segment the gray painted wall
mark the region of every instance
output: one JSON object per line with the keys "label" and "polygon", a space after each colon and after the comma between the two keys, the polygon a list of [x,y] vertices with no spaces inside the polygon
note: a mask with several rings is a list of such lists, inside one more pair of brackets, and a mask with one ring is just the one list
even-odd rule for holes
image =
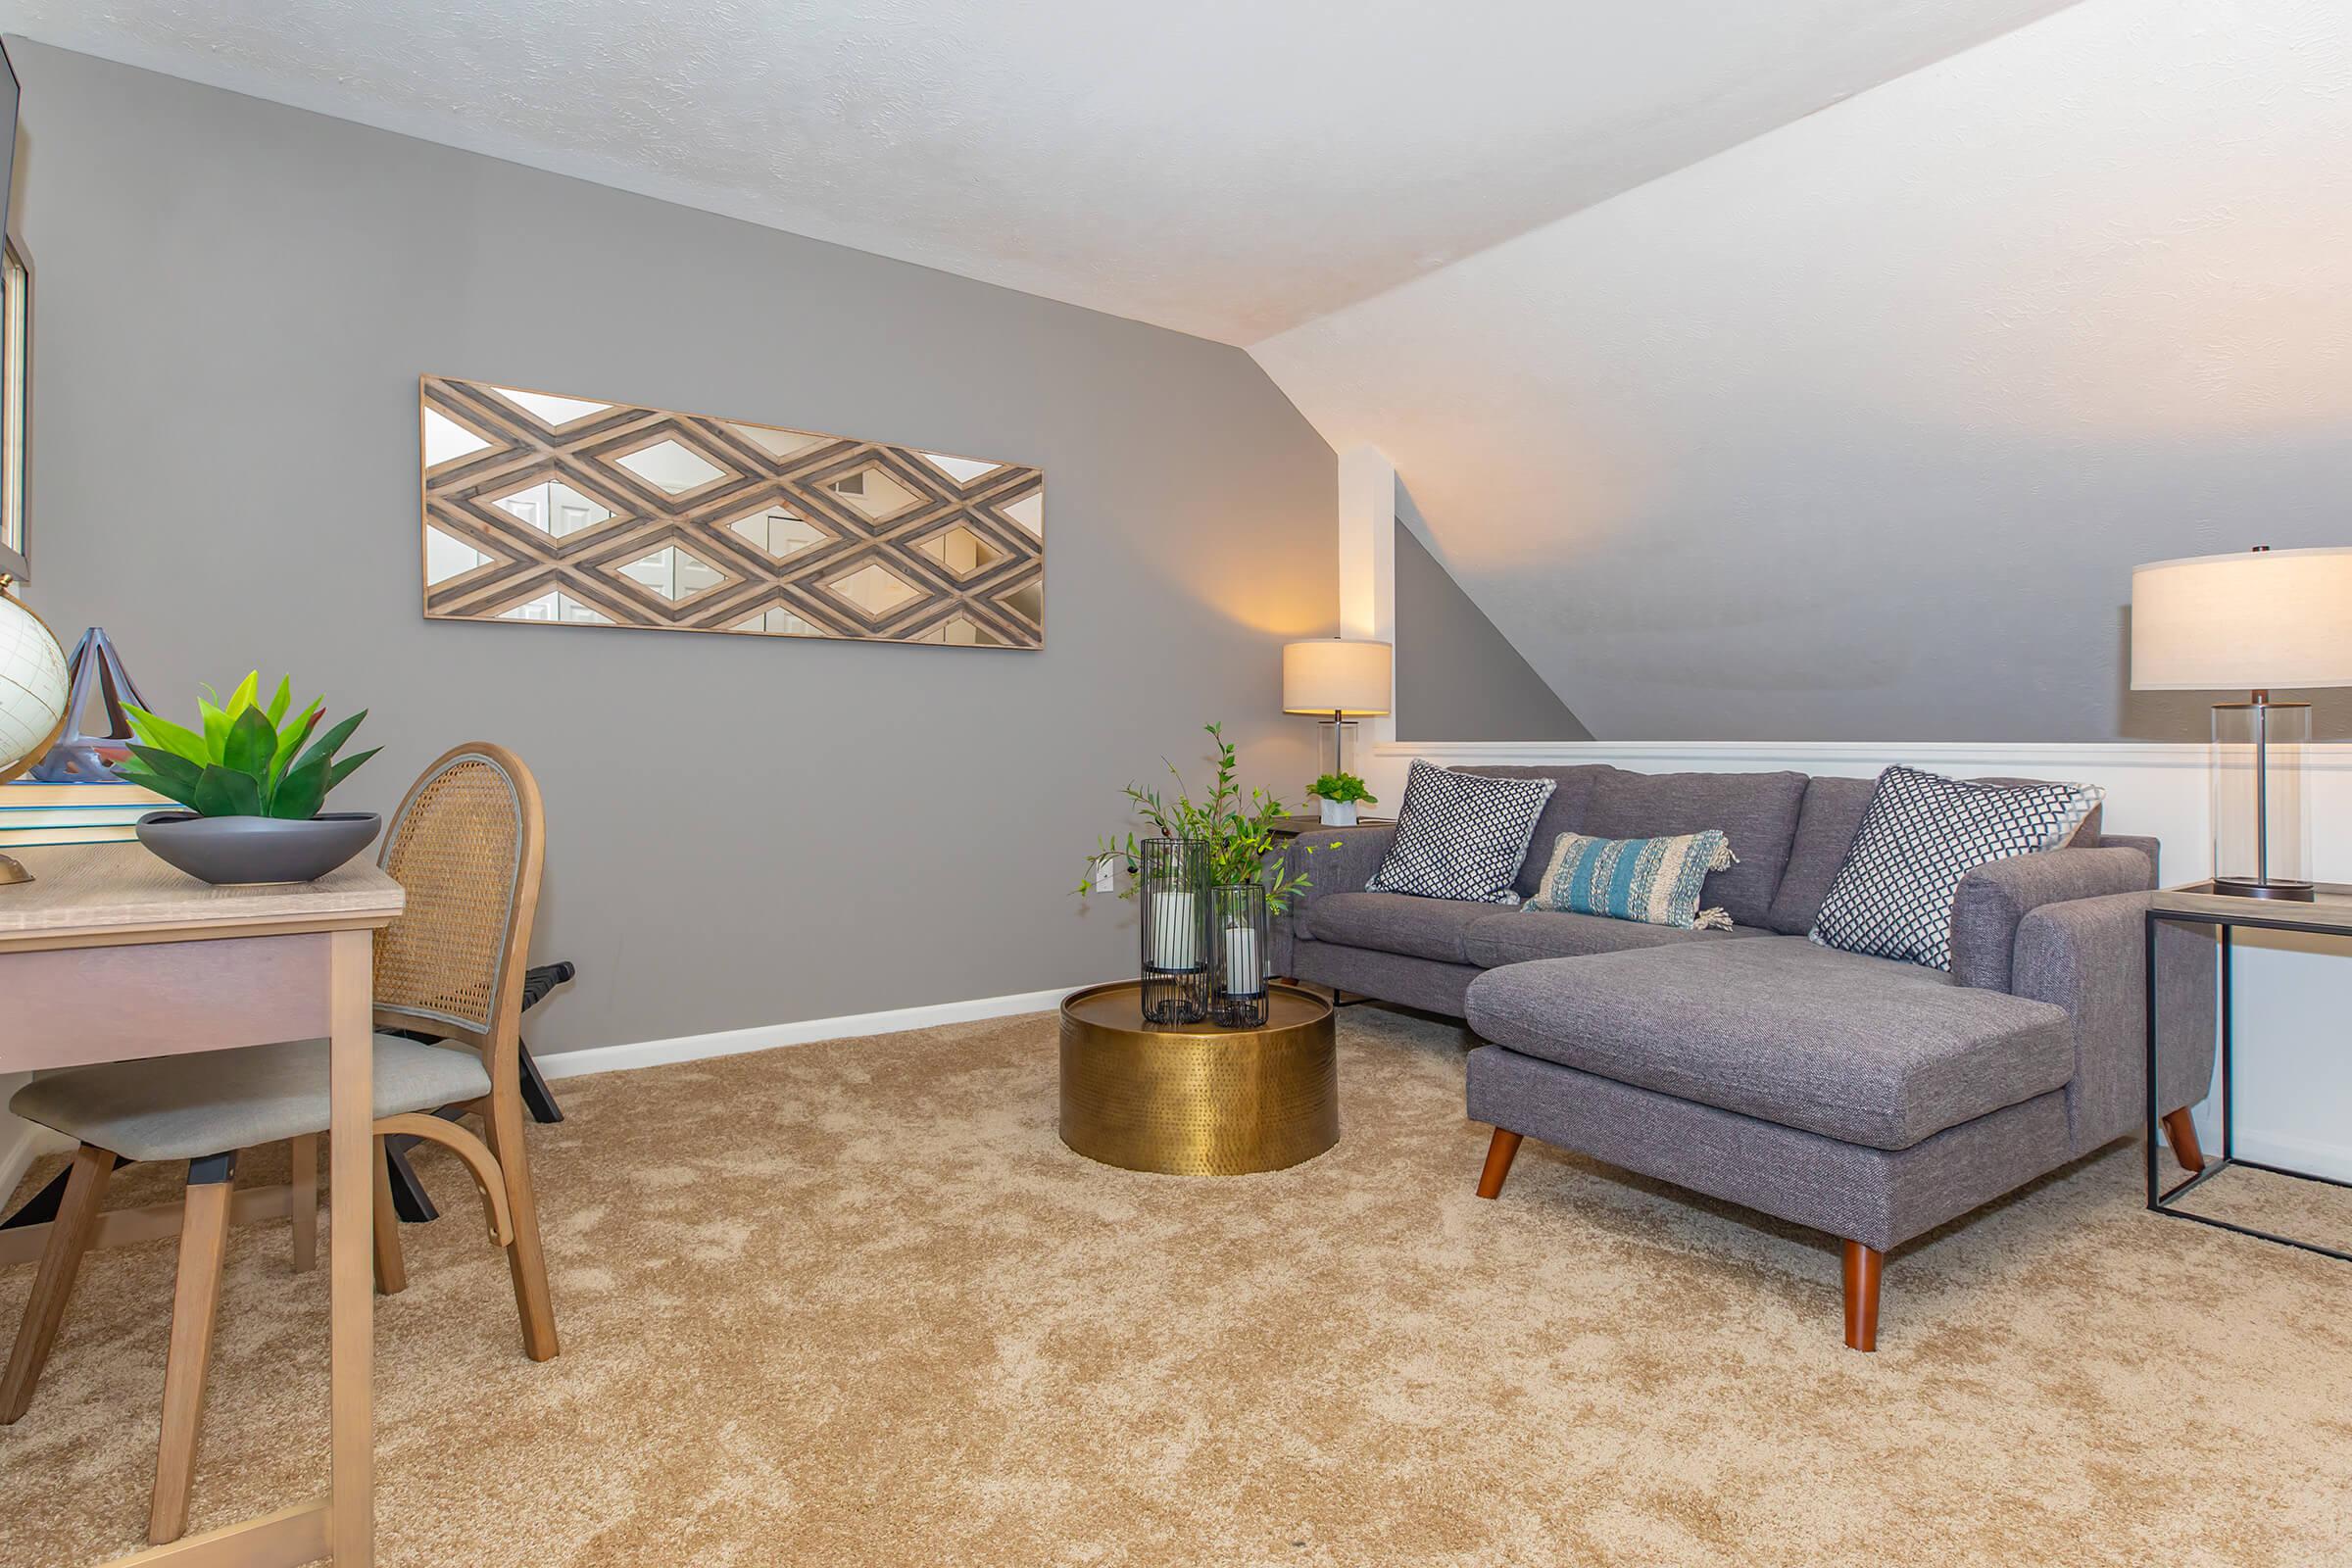
{"label": "gray painted wall", "polygon": [[[386,747],[336,802],[383,809],[441,749],[476,737],[513,744],[541,775],[551,822],[539,955],[576,960],[581,981],[533,1016],[534,1045],[558,1050],[1027,991],[1113,976],[1132,961],[1126,906],[1083,908],[1069,895],[1095,831],[1118,825],[1117,787],[1202,749],[1196,725],[1221,716],[1243,742],[1247,778],[1295,793],[1312,762],[1311,726],[1279,715],[1279,644],[1334,627],[1335,458],[1242,351],[969,281],[12,39],[24,89],[21,227],[36,265],[32,604],[66,636],[107,625],[151,700],[191,710],[197,681],[229,682],[256,664],[370,714],[362,738]],[[1048,647],[1036,654],[423,621],[418,603],[416,376],[425,370],[1039,464],[1049,482]]]}
{"label": "gray painted wall", "polygon": [[1395,560],[1396,657],[1396,723],[1397,740],[1423,742],[1590,740],[1592,734],[1435,559],[1405,519],[1415,515],[1410,496],[1398,485]]}
{"label": "gray painted wall", "polygon": [[[2133,564],[2186,554],[2352,542],[2352,10],[2337,0],[2237,0],[2220,6],[2089,0],[1252,349],[1334,439],[1374,444],[1410,479],[1438,553],[1463,587],[1597,735],[1610,740],[2094,741],[2203,738],[2212,695],[2129,692],[2125,611]],[[2352,699],[2322,698],[2320,734],[2352,736]]]}

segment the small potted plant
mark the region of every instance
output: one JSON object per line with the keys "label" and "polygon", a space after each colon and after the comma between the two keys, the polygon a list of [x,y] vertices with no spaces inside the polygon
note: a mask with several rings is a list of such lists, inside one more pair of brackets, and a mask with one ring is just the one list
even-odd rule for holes
{"label": "small potted plant", "polygon": [[[1245,794],[1237,783],[1236,747],[1223,737],[1220,723],[1204,726],[1217,749],[1217,772],[1207,800],[1195,802],[1174,763],[1175,799],[1130,784],[1123,793],[1136,813],[1149,823],[1160,840],[1198,844],[1207,889],[1157,892],[1147,925],[1145,970],[1170,969],[1176,954],[1150,951],[1154,938],[1193,929],[1203,932],[1211,947],[1206,955],[1187,953],[1209,983],[1197,1007],[1153,1021],[1191,1021],[1206,1014],[1223,1023],[1247,1024],[1264,1017],[1268,915],[1279,915],[1309,886],[1307,877],[1291,873],[1274,832],[1288,812],[1280,801],[1260,789]],[[1078,892],[1108,891],[1123,867],[1129,884],[1119,897],[1135,898],[1147,859],[1142,840],[1130,834],[1099,840]],[[1213,899],[1213,910],[1196,901]]]}
{"label": "small potted plant", "polygon": [[338,761],[335,755],[367,715],[365,710],[316,735],[322,703],[315,700],[290,719],[291,680],[283,680],[267,706],[258,702],[258,671],[247,675],[223,704],[210,690],[199,701],[201,729],[190,729],[129,703],[123,706],[135,738],[117,776],[179,802],[189,809],[150,812],[137,823],[137,837],[158,857],[198,879],[217,884],[309,881],[324,875],[365,849],[381,829],[376,812],[321,812],[326,795],[376,753],[374,749]]}
{"label": "small potted plant", "polygon": [[1358,819],[1357,808],[1359,804],[1379,804],[1361,778],[1350,773],[1340,772],[1323,774],[1308,788],[1307,794],[1319,801],[1322,825],[1332,827],[1354,826]]}

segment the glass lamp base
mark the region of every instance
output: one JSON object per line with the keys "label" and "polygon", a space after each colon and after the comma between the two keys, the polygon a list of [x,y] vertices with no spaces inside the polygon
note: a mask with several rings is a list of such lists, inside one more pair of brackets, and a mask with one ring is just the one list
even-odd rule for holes
{"label": "glass lamp base", "polygon": [[2276,880],[2260,882],[2249,879],[2216,877],[2210,884],[2215,894],[2278,901],[2311,902],[2315,901],[2315,888],[2313,883]]}

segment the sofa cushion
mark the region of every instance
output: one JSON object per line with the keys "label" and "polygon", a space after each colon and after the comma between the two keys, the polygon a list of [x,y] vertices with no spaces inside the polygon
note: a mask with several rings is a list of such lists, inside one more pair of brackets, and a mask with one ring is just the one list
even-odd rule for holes
{"label": "sofa cushion", "polygon": [[1753,927],[1702,931],[1638,923],[1601,915],[1525,909],[1518,911],[1488,911],[1470,925],[1462,944],[1469,962],[1488,968],[1533,960],[1612,953],[1696,941],[1709,941],[1767,934]]}
{"label": "sofa cushion", "polygon": [[1953,907],[1960,883],[1971,870],[1988,862],[2060,848],[2097,806],[2102,792],[2094,785],[2005,786],[1954,779],[1897,764],[1882,773],[1865,820],[1809,935],[1820,945],[1950,970]]}
{"label": "sofa cushion", "polygon": [[1537,821],[1557,784],[1549,778],[1504,778],[1457,772],[1414,759],[1388,856],[1365,890],[1516,906],[1519,900],[1512,887],[1523,865]]}
{"label": "sofa cushion", "polygon": [[1876,778],[1816,776],[1807,782],[1789,856],[1765,922],[1774,931],[1801,936],[1809,932],[1856,836],[1876,787]]}
{"label": "sofa cushion", "polygon": [[1745,940],[1688,939],[1668,946],[1490,969],[1468,988],[1466,1016],[1479,1036],[1509,1049],[1621,1082],[1868,1147],[1899,1151],[1950,1127],[2063,1086],[2072,1077],[2074,1053],[2068,1015],[2056,1005],[1952,984],[1947,975],[1912,965],[1819,948],[1800,937],[1776,935]]}
{"label": "sofa cushion", "polygon": [[1494,765],[1461,769],[1490,776],[1517,778],[1549,778],[1556,785],[1537,823],[1513,889],[1523,900],[1537,892],[1551,849],[1560,833],[1580,831],[1597,778],[1611,769],[1601,763],[1559,767]]}
{"label": "sofa cushion", "polygon": [[[1580,833],[1606,838],[1635,838],[1692,833],[1715,827],[1724,831],[1739,862],[1729,871],[1710,874],[1703,885],[1702,905],[1722,906],[1737,924],[1766,925],[1772,900],[1788,856],[1807,780],[1796,772],[1642,774],[1610,767],[1595,780]],[[1549,844],[1540,845],[1538,855],[1548,857]]]}
{"label": "sofa cushion", "polygon": [[1498,912],[1492,905],[1384,893],[1352,892],[1332,894],[1311,900],[1302,907],[1303,934],[1311,940],[1457,963],[1467,961],[1464,939],[1472,922]]}
{"label": "sofa cushion", "polygon": [[1699,833],[1629,840],[1604,840],[1571,832],[1560,834],[1552,849],[1539,890],[1526,906],[1537,909],[1597,914],[1648,924],[1690,929],[1723,929],[1733,924],[1726,910],[1698,906],[1705,876],[1730,869],[1737,862],[1722,830],[1710,829]]}
{"label": "sofa cushion", "polygon": [[[1806,786],[1789,857],[1764,923],[1777,932],[1801,935],[1810,931],[1861,826],[1877,784],[1875,777],[1811,777]],[[2094,847],[2100,845],[2103,813],[2095,807],[2069,841],[2072,846]],[[1974,781],[2015,787],[2047,781],[1987,777]]]}

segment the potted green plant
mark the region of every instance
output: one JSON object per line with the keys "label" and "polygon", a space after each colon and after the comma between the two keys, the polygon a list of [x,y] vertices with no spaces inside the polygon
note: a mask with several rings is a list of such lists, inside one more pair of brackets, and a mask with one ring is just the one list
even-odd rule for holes
{"label": "potted green plant", "polygon": [[1320,813],[1322,825],[1334,827],[1356,825],[1358,804],[1379,804],[1361,778],[1349,772],[1321,774],[1308,789],[1307,794],[1320,802]]}
{"label": "potted green plant", "polygon": [[290,718],[291,679],[282,680],[267,706],[258,701],[259,671],[248,674],[223,703],[208,688],[199,701],[200,727],[192,730],[132,704],[123,705],[135,738],[118,776],[179,802],[189,809],[149,812],[135,827],[139,841],[169,863],[208,883],[226,884],[314,880],[340,865],[373,842],[381,823],[373,812],[321,812],[327,794],[377,753],[373,749],[340,760],[335,756],[367,715],[365,710],[316,735],[322,704],[316,700]]}
{"label": "potted green plant", "polygon": [[[1263,916],[1282,913],[1310,884],[1305,874],[1293,872],[1275,835],[1288,808],[1262,788],[1244,793],[1237,782],[1237,748],[1222,735],[1221,723],[1203,726],[1217,748],[1216,775],[1206,799],[1195,802],[1174,763],[1167,764],[1176,789],[1173,798],[1130,783],[1122,794],[1157,838],[1198,842],[1204,846],[1214,916],[1176,904],[1197,896],[1183,889],[1154,895],[1169,906],[1154,909],[1149,929],[1161,933],[1183,931],[1197,918],[1211,925],[1211,963],[1220,993],[1255,984],[1241,994],[1263,997],[1267,944]],[[1123,900],[1136,897],[1143,857],[1141,837],[1100,837],[1078,893],[1112,891],[1123,869],[1127,884],[1117,892]],[[1251,896],[1238,900],[1219,896],[1246,887]],[[1166,955],[1145,954],[1146,970]]]}

